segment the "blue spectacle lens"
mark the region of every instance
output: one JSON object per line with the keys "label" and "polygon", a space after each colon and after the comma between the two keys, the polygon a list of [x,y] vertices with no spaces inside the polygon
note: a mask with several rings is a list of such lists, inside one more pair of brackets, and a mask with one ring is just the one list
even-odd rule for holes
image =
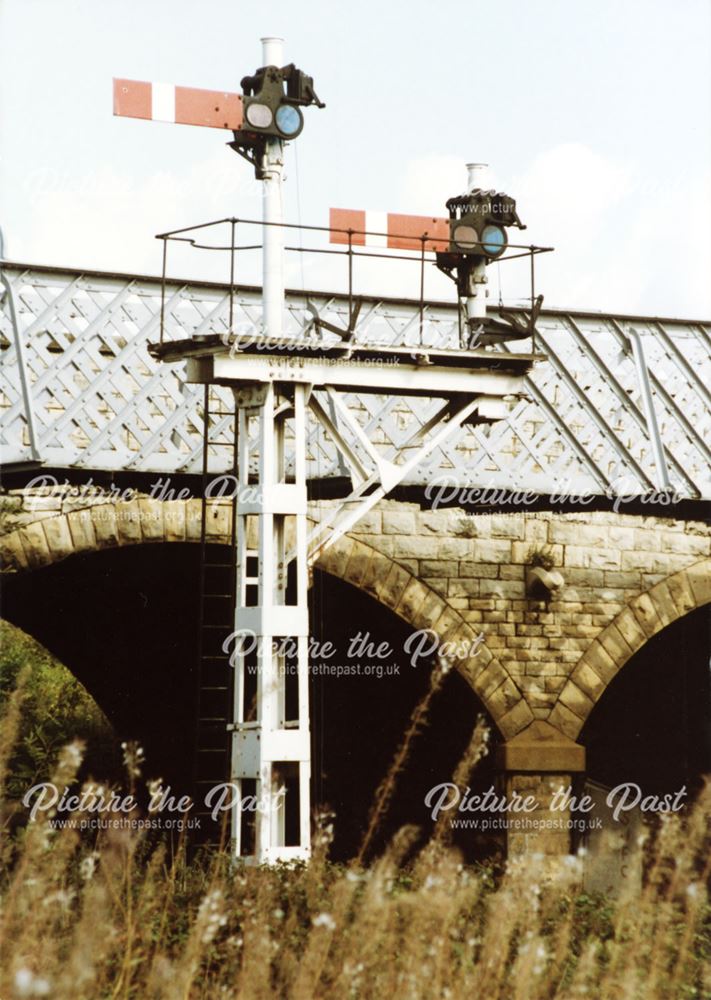
{"label": "blue spectacle lens", "polygon": [[485,253],[490,256],[498,256],[502,254],[506,248],[507,242],[505,231],[500,227],[493,225],[488,225],[483,229],[481,240]]}
{"label": "blue spectacle lens", "polygon": [[297,134],[301,129],[303,120],[301,114],[297,108],[291,105],[284,105],[280,106],[277,110],[275,118],[277,127],[285,136],[292,136]]}

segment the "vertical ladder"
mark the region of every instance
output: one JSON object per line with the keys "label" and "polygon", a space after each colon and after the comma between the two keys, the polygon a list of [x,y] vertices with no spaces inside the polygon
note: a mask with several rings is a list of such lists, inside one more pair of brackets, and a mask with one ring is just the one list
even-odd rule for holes
{"label": "vertical ladder", "polygon": [[[309,858],[310,854],[310,786],[311,758],[308,693],[308,598],[306,456],[306,408],[307,386],[298,384],[268,383],[234,390],[238,419],[238,500],[236,514],[236,583],[235,632],[242,631],[243,639],[233,650],[235,677],[233,708],[231,778],[237,790],[238,805],[232,812],[232,843],[235,856],[259,863]],[[259,453],[257,483],[250,482],[248,432],[250,415],[259,420]],[[287,438],[294,451],[293,474],[287,474]],[[297,551],[288,580],[288,552]]]}
{"label": "vertical ladder", "polygon": [[[235,412],[233,440],[210,440],[210,427],[212,418],[217,424],[226,414],[224,410],[210,411],[210,392],[207,383],[204,388],[203,436],[199,584],[199,614],[196,680],[196,717],[193,785],[196,817],[201,821],[195,839],[198,843],[215,844],[220,842],[221,824],[211,819],[210,810],[205,807],[205,799],[211,788],[229,781],[230,763],[230,738],[228,728],[230,722],[233,691],[233,673],[229,664],[229,653],[223,650],[234,627],[235,612],[237,419]],[[210,482],[215,474],[224,475],[225,449],[229,449],[232,476],[230,540],[228,544],[214,544],[208,541],[208,521],[215,508],[207,495]],[[220,470],[210,470],[210,452],[222,460]]]}

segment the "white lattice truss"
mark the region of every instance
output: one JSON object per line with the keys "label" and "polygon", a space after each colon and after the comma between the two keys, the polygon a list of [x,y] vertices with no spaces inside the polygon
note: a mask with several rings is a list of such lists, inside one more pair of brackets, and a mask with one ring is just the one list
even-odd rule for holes
{"label": "white lattice truss", "polygon": [[[465,424],[406,474],[405,484],[424,485],[433,481],[497,490],[527,489],[539,494],[647,494],[671,487],[679,497],[711,499],[711,323],[543,310],[537,325],[536,350],[544,355],[524,382],[528,398],[519,401],[507,418],[488,425]],[[0,441],[4,466],[36,462],[48,468],[162,473],[199,473],[202,465],[202,387],[185,383],[184,364],[167,365],[152,358],[146,346],[159,338],[161,286],[157,279],[4,264],[3,270],[13,294],[4,291],[1,314]],[[455,304],[427,303],[422,318],[417,301],[366,298],[362,301],[354,336],[356,343],[450,348],[459,345]],[[385,451],[397,451],[439,410],[441,400],[392,396],[352,397],[348,402],[368,440]],[[229,288],[219,285],[169,282],[165,294],[165,339],[180,340],[202,334],[229,334]],[[287,335],[294,338],[316,337],[315,317],[343,330],[348,326],[348,298],[317,293],[290,292],[287,297]],[[228,387],[211,387],[211,469],[229,468],[231,441],[234,403]],[[307,442],[308,476],[319,479],[347,474],[341,457],[320,423],[312,425]],[[233,296],[233,328],[243,335],[260,330],[261,289],[240,287]],[[531,351],[530,340],[493,349]],[[332,403],[325,394],[321,403],[326,413]]]}

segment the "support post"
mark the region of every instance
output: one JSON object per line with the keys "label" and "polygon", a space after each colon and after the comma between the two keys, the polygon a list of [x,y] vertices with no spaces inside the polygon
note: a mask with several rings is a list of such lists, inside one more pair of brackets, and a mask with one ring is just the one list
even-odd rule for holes
{"label": "support post", "polygon": [[[235,633],[232,663],[235,669],[231,779],[237,790],[237,803],[232,814],[232,843],[235,856],[258,863],[307,859],[310,855],[310,779],[311,757],[308,692],[308,593],[306,455],[306,402],[308,385],[282,385],[272,381],[234,390],[239,429]],[[284,308],[282,213],[283,141],[269,137],[266,141],[263,166],[263,332],[272,341],[282,336]],[[255,416],[260,426],[257,483],[250,474],[249,422]],[[263,37],[263,66],[282,66],[282,39]],[[289,473],[286,440],[293,449],[293,473]],[[244,805],[252,795],[258,807],[247,814]],[[296,554],[290,571],[286,550]],[[292,421],[292,434],[287,434],[287,422]]]}
{"label": "support post", "polygon": [[514,793],[522,799],[530,797],[535,805],[533,812],[512,813],[507,819],[507,851],[509,858],[535,852],[553,856],[565,855],[571,848],[571,831],[568,825],[571,815],[569,796],[563,794],[585,770],[585,748],[560,732],[546,721],[536,720],[520,733],[497,748],[497,765],[501,775],[507,800],[511,801]]}
{"label": "support post", "polygon": [[[284,289],[283,258],[283,237],[281,225],[283,218],[282,185],[284,158],[284,142],[276,137],[267,137],[263,160],[263,322],[265,335],[271,338],[281,337],[283,329]],[[283,62],[283,39],[264,36],[261,40],[263,45],[262,65],[282,67]]]}
{"label": "support post", "polygon": [[[236,670],[233,732],[232,781],[237,789],[238,804],[232,815],[232,841],[235,855],[259,863],[308,859],[310,852],[310,738],[308,688],[308,578],[306,544],[306,385],[281,386],[270,383],[234,391],[240,421],[237,520],[237,592],[233,664]],[[249,479],[248,420],[256,415],[259,422],[259,468],[256,484]],[[294,447],[294,473],[288,473],[286,441]],[[248,813],[241,806],[253,794],[258,808]],[[291,569],[287,562],[287,549],[296,553]],[[292,421],[292,436],[287,435],[287,422]]]}
{"label": "support post", "polygon": [[[467,276],[466,318],[470,333],[475,333],[479,321],[486,318],[487,277],[485,260],[481,257],[474,265]],[[467,189],[469,193],[482,186],[484,175],[488,165],[481,163],[467,163],[468,174]]]}

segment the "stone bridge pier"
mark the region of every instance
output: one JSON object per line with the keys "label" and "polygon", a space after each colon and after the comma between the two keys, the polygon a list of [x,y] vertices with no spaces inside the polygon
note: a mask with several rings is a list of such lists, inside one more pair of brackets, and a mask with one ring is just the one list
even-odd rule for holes
{"label": "stone bridge pier", "polygon": [[[594,511],[572,514],[518,509],[510,513],[470,513],[458,508],[427,510],[414,503],[384,501],[362,519],[354,530],[325,552],[317,566],[372,596],[415,630],[428,629],[436,635],[448,658],[470,685],[498,730],[497,763],[507,792],[537,795],[539,819],[544,818],[551,793],[586,772],[586,756],[580,733],[607,688],[636,653],[667,627],[711,602],[711,528],[702,521],[682,521],[663,517]],[[79,553],[127,546],[200,541],[200,500],[157,501],[145,496],[117,502],[97,491],[89,497],[17,491],[4,496],[4,522],[0,545],[6,572],[31,573]],[[509,851],[537,849],[556,854],[570,849],[570,833],[564,830],[508,830]],[[231,507],[217,502],[209,507],[208,540],[229,542]],[[329,501],[312,505],[315,519],[329,507]]]}

